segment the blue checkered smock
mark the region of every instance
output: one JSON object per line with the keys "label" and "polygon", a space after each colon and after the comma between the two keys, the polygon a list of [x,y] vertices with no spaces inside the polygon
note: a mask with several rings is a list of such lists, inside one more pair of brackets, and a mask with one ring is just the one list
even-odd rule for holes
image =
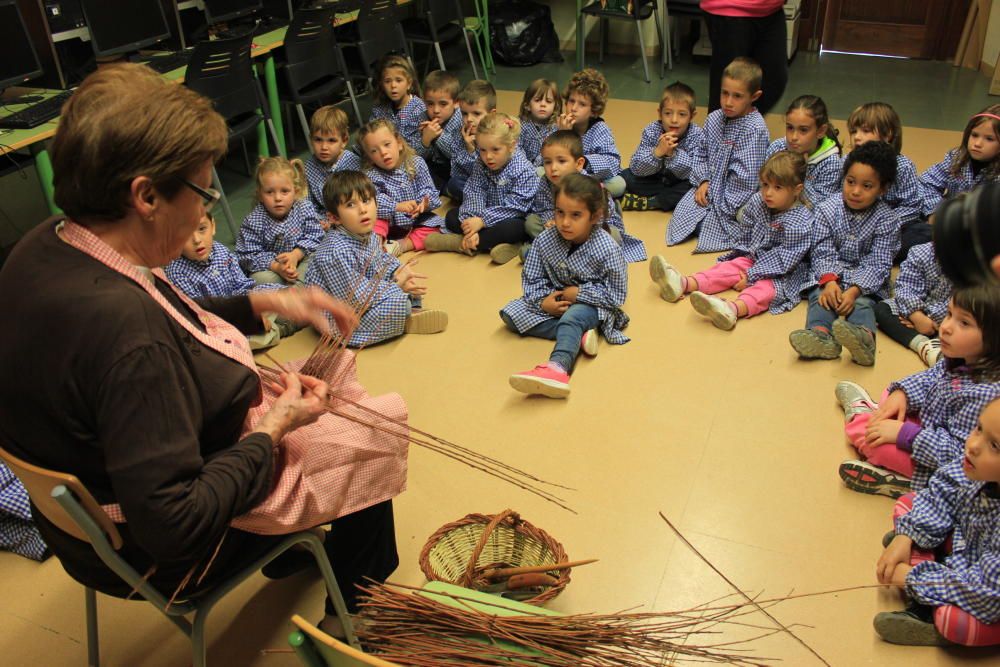
{"label": "blue checkered smock", "polygon": [[[450,164],[452,155],[459,149],[464,150],[464,141],[461,135],[461,130],[463,122],[461,112],[457,108],[442,126],[442,134],[436,139],[432,141],[429,147],[423,146],[422,140],[413,148],[427,163],[444,164]],[[429,120],[426,110],[421,118],[421,122]]]}
{"label": "blue checkered smock", "polygon": [[[832,195],[840,195],[842,179],[842,162],[834,144],[831,151],[819,151],[807,159],[805,191],[809,204],[817,205]],[[772,142],[768,148],[765,160],[781,150],[788,150],[787,139],[783,137]]]}
{"label": "blue checkered smock", "polygon": [[776,314],[792,309],[801,299],[802,285],[808,280],[809,264],[806,258],[811,247],[812,237],[813,215],[811,209],[803,205],[797,205],[786,211],[775,214],[769,210],[758,191],[744,206],[738,221],[738,235],[732,251],[720,257],[718,261],[726,261],[742,256],[750,256],[755,262],[747,272],[748,286],[762,279],[773,280],[776,294],[769,306],[769,312]]}
{"label": "blue checkered smock", "polygon": [[284,285],[272,283],[258,285],[242,271],[236,258],[224,244],[214,241],[208,259],[203,262],[191,260],[182,256],[168,264],[164,269],[169,281],[192,299],[245,295],[254,288],[269,289],[280,289]]}
{"label": "blue checkered smock", "polygon": [[34,560],[43,560],[48,557],[48,548],[33,521],[28,493],[21,482],[4,463],[0,461],[0,548]]}
{"label": "blue checkered smock", "polygon": [[299,247],[307,256],[315,250],[323,236],[324,232],[319,222],[319,216],[309,198],[297,200],[285,218],[281,221],[272,218],[262,203],[258,203],[245,218],[241,226],[236,243],[235,250],[241,266],[248,273],[270,270],[270,266],[277,254],[289,252]]}
{"label": "blue checkered smock", "polygon": [[[399,260],[384,251],[379,238],[373,233],[362,236],[353,235],[338,225],[327,233],[312,259],[305,277],[305,284],[319,286],[335,297],[351,304],[364,303],[373,294],[368,310],[363,313],[349,343],[351,348],[376,343],[402,335],[413,304],[411,298],[392,280],[400,264]],[[384,274],[379,282],[375,278],[384,268]],[[337,326],[330,316],[331,325]]]}
{"label": "blue checkered smock", "polygon": [[934,366],[890,384],[889,392],[901,389],[907,396],[909,413],[918,415],[922,428],[912,442],[912,457],[916,467],[912,481],[914,491],[923,488],[934,471],[962,455],[965,441],[976,425],[979,415],[988,403],[1000,396],[1000,383],[976,381],[962,361],[943,358]]}
{"label": "blue checkered smock", "polygon": [[920,311],[939,324],[947,313],[947,306],[952,294],[953,287],[950,281],[943,273],[936,259],[933,244],[930,242],[913,246],[902,263],[894,287],[893,296],[886,300],[893,314],[907,316],[916,311]]}
{"label": "blue checkered smock", "polygon": [[856,212],[849,208],[841,197],[831,197],[814,208],[813,247],[811,252],[812,274],[803,286],[803,290],[817,285],[820,278],[827,274],[836,274],[844,290],[855,285],[861,289],[862,295],[883,298],[888,297],[890,272],[894,257],[900,246],[899,224],[895,212],[881,199],[864,211]]}
{"label": "blue checkered smock", "polygon": [[951,174],[951,168],[957,156],[958,149],[951,149],[942,161],[930,167],[919,176],[922,213],[926,216],[933,214],[942,201],[951,198],[960,193],[968,191],[985,181],[985,168],[976,175],[972,169],[971,160],[967,161],[957,176]]}
{"label": "blue checkered smock", "polygon": [[[897,215],[900,226],[919,219],[923,205],[920,185],[914,164],[909,158],[900,154],[897,158],[897,172],[896,179],[882,198],[894,211]],[[847,156],[842,157],[842,166]]]}
{"label": "blue checkered smock", "polygon": [[662,124],[657,120],[644,127],[638,146],[630,160],[629,169],[635,176],[646,177],[659,174],[672,176],[682,179],[689,179],[695,164],[704,162],[705,139],[703,129],[692,122],[679,141],[672,156],[657,158],[653,153],[663,132]]}
{"label": "blue checkered smock", "polygon": [[397,111],[388,104],[375,104],[372,108],[369,120],[384,119],[391,121],[399,133],[414,150],[418,150],[422,144],[419,123],[426,119],[426,105],[418,95],[411,94],[409,100],[405,106]]}
{"label": "blue checkered smock", "polygon": [[521,132],[519,137],[518,144],[530,162],[538,166],[542,165],[541,149],[545,139],[558,129],[555,123],[540,124],[528,119],[522,119]]}
{"label": "blue checkered smock", "polygon": [[895,532],[910,537],[917,547],[931,549],[942,545],[949,535],[953,536],[951,553],[943,562],[927,561],[919,563],[907,575],[905,582],[908,595],[920,603],[933,606],[955,605],[986,624],[1000,623],[1000,491],[996,482],[980,482],[969,480],[964,473],[960,459],[942,466],[930,480],[929,484],[915,496],[912,510],[895,521]]}
{"label": "blue checkered smock", "polygon": [[621,170],[621,157],[611,130],[603,118],[595,118],[590,121],[588,128],[581,137],[584,155],[589,172],[603,181],[618,175]]}
{"label": "blue checkered smock", "polygon": [[524,333],[541,322],[553,318],[541,309],[540,303],[553,291],[571,286],[579,286],[577,301],[595,307],[598,312],[601,333],[612,344],[624,344],[630,340],[622,331],[630,320],[622,309],[627,295],[628,276],[625,259],[621,249],[609,234],[601,228],[595,228],[588,239],[570,252],[572,244],[564,239],[554,227],[547,228],[534,240],[527,255],[522,273],[523,296],[510,302],[503,308],[503,312],[510,317],[519,333]]}
{"label": "blue checkered smock", "polygon": [[770,139],[763,117],[755,110],[740,118],[726,119],[721,109],[709,114],[703,127],[706,156],[705,163],[693,165],[691,180],[694,185],[709,181],[709,206],[704,208],[694,202],[694,188],[684,195],[676,207],[668,225],[666,239],[668,245],[675,245],[698,233],[698,241],[695,252],[718,252],[731,248],[737,211],[758,190],[759,180],[758,176]]}
{"label": "blue checkered smock", "polygon": [[515,148],[512,156],[508,163],[497,172],[491,171],[478,159],[465,188],[464,198],[459,211],[459,219],[463,220],[473,217],[481,217],[487,228],[507,219],[523,218],[529,213],[539,185],[539,180],[535,166],[530,163],[519,148]]}
{"label": "blue checkered smock", "polygon": [[[431,227],[441,227],[444,223],[443,219],[432,211],[441,206],[440,193],[434,184],[426,163],[420,156],[413,156],[414,177],[409,176],[403,164],[390,172],[374,166],[365,172],[376,188],[377,215],[379,219],[388,221],[391,227],[409,229],[416,225]],[[428,211],[415,218],[395,210],[397,204],[404,201],[421,200],[428,196]]]}
{"label": "blue checkered smock", "polygon": [[361,170],[361,159],[352,151],[345,149],[336,162],[327,165],[322,163],[313,156],[309,157],[304,163],[308,184],[310,200],[318,214],[322,216],[326,214],[326,208],[323,193],[323,188],[329,175],[339,170]]}

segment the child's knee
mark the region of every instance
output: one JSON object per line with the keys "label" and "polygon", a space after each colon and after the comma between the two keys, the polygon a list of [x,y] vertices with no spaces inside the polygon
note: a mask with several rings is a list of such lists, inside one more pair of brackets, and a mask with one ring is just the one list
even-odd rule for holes
{"label": "child's knee", "polygon": [[500,317],[504,324],[507,329],[515,333],[519,333],[519,332],[513,320],[505,311],[501,310],[499,313]]}

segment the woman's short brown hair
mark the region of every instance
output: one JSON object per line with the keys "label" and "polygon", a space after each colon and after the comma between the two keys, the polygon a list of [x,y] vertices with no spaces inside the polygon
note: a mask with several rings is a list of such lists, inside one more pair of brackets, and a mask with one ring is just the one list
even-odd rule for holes
{"label": "woman's short brown hair", "polygon": [[126,215],[131,184],[137,176],[148,176],[158,191],[169,199],[176,195],[182,184],[178,177],[185,177],[208,160],[215,162],[226,152],[228,133],[224,119],[213,110],[209,100],[181,85],[163,80],[149,68],[135,64],[121,64],[102,68],[88,77],[63,107],[51,152],[54,172],[55,202],[69,217],[78,220],[118,220]]}

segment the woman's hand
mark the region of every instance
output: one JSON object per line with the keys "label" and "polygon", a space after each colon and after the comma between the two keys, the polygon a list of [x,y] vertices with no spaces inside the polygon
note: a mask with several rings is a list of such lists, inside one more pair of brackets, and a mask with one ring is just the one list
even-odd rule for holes
{"label": "woman's hand", "polygon": [[315,422],[326,410],[329,387],[326,383],[314,377],[293,373],[282,373],[281,384],[272,383],[271,388],[279,395],[271,407],[258,423],[253,431],[268,434],[276,445],[286,434],[302,426]]}
{"label": "woman's hand", "polygon": [[877,421],[887,419],[900,420],[904,420],[908,409],[908,401],[905,392],[900,389],[891,392],[887,397],[878,407],[873,416],[871,421]]}
{"label": "woman's hand", "polygon": [[331,328],[326,316],[327,312],[332,316],[340,333],[349,338],[357,324],[357,316],[352,308],[343,302],[336,299],[318,287],[311,286],[284,289],[252,292],[249,295],[254,314],[259,316],[266,312],[272,312],[284,318],[303,325],[311,325],[322,334],[331,333]]}
{"label": "woman's hand", "polygon": [[877,561],[876,570],[877,581],[883,584],[894,584],[894,572],[898,566],[906,565],[906,573],[910,569],[908,564],[912,547],[912,540],[907,535],[896,535]]}

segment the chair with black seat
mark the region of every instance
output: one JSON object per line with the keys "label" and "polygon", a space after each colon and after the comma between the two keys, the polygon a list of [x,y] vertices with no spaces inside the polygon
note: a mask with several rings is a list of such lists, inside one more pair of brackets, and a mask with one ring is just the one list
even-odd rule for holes
{"label": "chair with black seat", "polygon": [[351,48],[356,56],[355,68],[352,73],[366,78],[370,87],[374,75],[373,66],[383,55],[390,53],[398,53],[412,60],[408,51],[406,39],[398,16],[396,0],[371,0],[361,4],[356,21],[346,26],[347,30],[338,39],[343,47]]}
{"label": "chair with black seat", "polygon": [[[255,75],[251,58],[252,32],[230,38],[199,42],[194,48],[186,71],[184,84],[212,101],[215,109],[226,121],[230,140],[239,139],[244,142],[244,157],[249,175],[254,174],[246,152],[245,138],[257,129],[262,121],[266,124],[277,153],[284,154],[259,81]],[[217,173],[213,166],[213,184],[223,194],[221,202],[234,239],[237,233],[237,227]]]}
{"label": "chair with black seat", "polygon": [[660,78],[663,78],[663,60],[664,42],[657,10],[657,0],[598,0],[582,8],[578,16],[577,34],[583,37],[584,20],[587,15],[597,18],[599,22],[599,61],[603,63],[606,22],[611,19],[632,21],[635,25],[637,32],[645,79],[648,84],[650,79],[646,57],[642,26],[642,22],[653,17],[659,41],[661,53]]}
{"label": "chair with black seat", "polygon": [[310,139],[309,125],[303,105],[331,98],[336,91],[346,88],[359,125],[363,123],[357,101],[340,48],[335,39],[332,24],[336,8],[328,5],[320,8],[298,10],[288,28],[284,42],[285,61],[281,66],[282,75],[279,79],[281,100],[295,106],[308,146]]}
{"label": "chair with black seat", "polygon": [[[347,635],[350,645],[359,648],[344,602],[322,543],[314,533],[308,531],[290,534],[262,556],[215,587],[194,598],[171,602],[169,597],[152,585],[118,553],[124,542],[116,526],[90,493],[75,476],[45,469],[26,462],[0,448],[0,457],[23,483],[35,508],[59,529],[78,539],[89,543],[104,563],[191,639],[193,667],[205,667],[206,661],[205,626],[210,610],[228,593],[255,574],[265,565],[294,546],[301,545],[311,552],[322,574],[328,592]],[[85,586],[88,663],[89,667],[99,667],[98,620],[96,590]],[[185,619],[186,615],[193,615],[192,622]]]}
{"label": "chair with black seat", "polygon": [[671,24],[671,17],[688,17],[696,20],[700,20],[703,14],[700,8],[700,0],[663,0],[664,4],[665,20],[667,28],[665,37],[666,41],[665,49],[666,53],[668,69],[672,70],[674,53],[676,53],[679,45],[675,41],[673,35],[673,27]]}
{"label": "chair with black seat", "polygon": [[[418,43],[434,47],[440,70],[447,70],[441,47],[441,43],[450,43],[463,36],[473,70],[473,79],[479,78],[464,15],[459,0],[424,0],[423,16],[404,19],[402,23],[403,32],[410,45]],[[425,70],[429,69],[430,55],[429,53]]]}

